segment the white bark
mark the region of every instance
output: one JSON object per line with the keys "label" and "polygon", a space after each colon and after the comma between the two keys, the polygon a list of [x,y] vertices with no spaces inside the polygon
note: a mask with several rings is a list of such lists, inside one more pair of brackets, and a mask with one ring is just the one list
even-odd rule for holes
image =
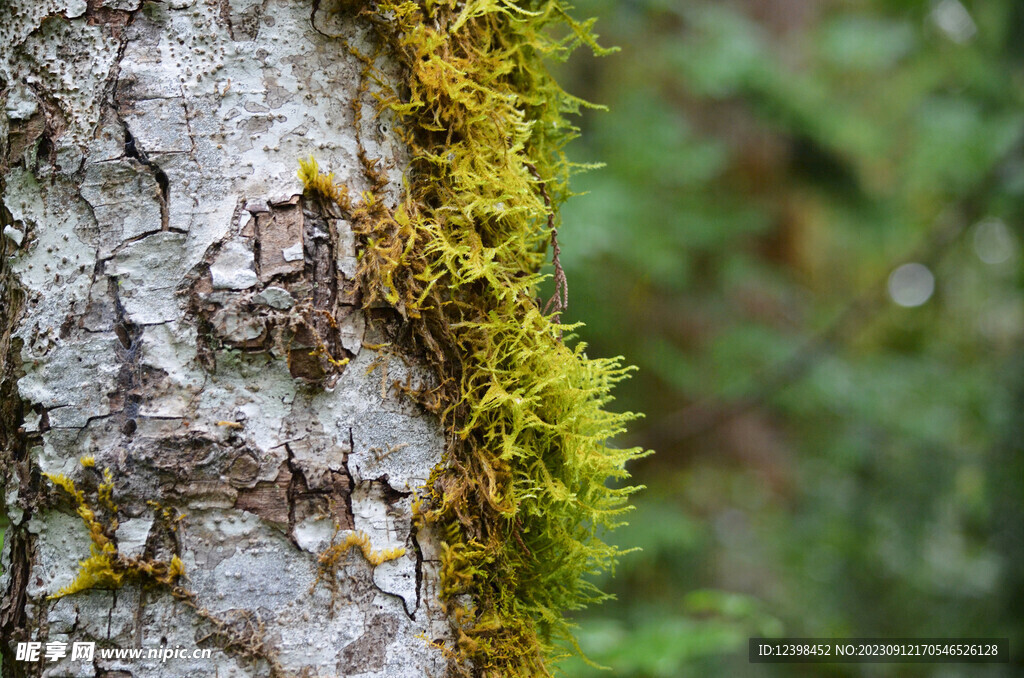
{"label": "white bark", "polygon": [[[444,441],[437,420],[387,389],[392,380],[425,380],[421,371],[369,347],[389,340],[357,310],[354,239],[345,221],[303,205],[296,161],[311,154],[354,189],[364,188],[357,152],[357,134],[367,153],[389,166],[391,200],[401,191],[402,150],[373,115],[373,99],[359,92],[361,66],[337,37],[369,50],[360,29],[310,0],[0,0],[0,187],[4,218],[0,343],[7,387],[2,465],[8,526],[0,559],[0,626],[5,644],[3,675],[34,675],[231,676],[266,675],[270,666],[222,649],[208,621],[158,587],[93,590],[48,600],[73,580],[91,542],[82,521],[40,472],[65,474],[88,488],[91,471],[78,464],[83,454],[115,472],[114,500],[120,505],[117,545],[123,555],[181,556],[195,601],[218,620],[258,619],[267,652],[290,674],[394,677],[443,675],[446,658],[426,640],[446,640],[451,632],[437,600],[436,539],[411,525],[414,494],[440,459]],[[91,641],[107,647],[214,647],[213,660],[13,662],[13,644],[18,640]],[[343,558],[335,588],[317,580],[317,555],[329,545],[337,527],[368,533],[374,549],[405,547],[405,556],[373,567],[355,548]],[[309,355],[315,329],[332,355],[352,358],[340,371]],[[169,531],[150,500],[188,514],[176,532]],[[359,131],[355,129],[352,98],[364,108]]]}

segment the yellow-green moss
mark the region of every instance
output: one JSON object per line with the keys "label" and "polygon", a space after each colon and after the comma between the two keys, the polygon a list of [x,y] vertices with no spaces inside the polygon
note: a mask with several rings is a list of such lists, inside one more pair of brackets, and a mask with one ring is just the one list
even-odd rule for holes
{"label": "yellow-green moss", "polygon": [[[46,478],[69,494],[75,503],[77,513],[90,533],[90,556],[79,563],[79,570],[73,582],[48,598],[54,599],[93,588],[119,589],[124,583],[133,580],[151,584],[160,584],[173,587],[185,572],[183,562],[175,555],[167,562],[158,560],[125,556],[119,552],[112,538],[118,527],[117,515],[118,507],[113,502],[113,477],[109,467],[103,470],[103,480],[97,485],[97,500],[99,507],[92,505],[83,492],[77,488],[73,480],[62,474],[43,473]],[[80,459],[83,468],[94,469],[94,460],[91,456]],[[97,515],[98,508],[108,514],[106,524]]]}
{"label": "yellow-green moss", "polygon": [[339,560],[351,547],[358,547],[363,556],[371,565],[375,566],[398,558],[405,554],[406,550],[402,547],[374,550],[369,537],[364,531],[351,531],[346,534],[344,539],[332,544],[319,556],[318,563],[326,571],[335,571]]}
{"label": "yellow-green moss", "polygon": [[430,507],[417,518],[438,528],[442,537],[442,595],[457,628],[454,668],[458,673],[499,677],[548,674],[548,662],[574,641],[564,613],[605,597],[586,577],[614,566],[620,551],[602,541],[602,531],[619,525],[633,487],[619,487],[626,463],[642,454],[640,449],[618,450],[607,445],[634,415],[607,412],[610,388],[628,374],[618,359],[591,359],[563,333],[576,328],[558,323],[558,310],[546,316],[536,296],[571,169],[562,148],[577,132],[565,119],[583,103],[564,92],[547,72],[544,59],[562,59],[581,42],[601,54],[587,24],[574,21],[561,0],[512,2],[501,0],[389,0],[365,5],[357,14],[373,28],[379,48],[395,58],[405,73],[400,87],[390,89],[369,55],[362,55],[366,81],[378,82],[380,110],[390,112],[413,155],[405,198],[392,210],[374,195],[384,184],[373,159],[360,154],[373,190],[355,201],[311,160],[302,162],[300,174],[309,190],[334,202],[348,214],[361,241],[359,272],[367,305],[386,300],[413,325],[416,345],[439,376],[439,388],[419,396],[442,416],[450,444],[429,485]]}
{"label": "yellow-green moss", "polygon": [[331,543],[318,557],[317,566],[317,576],[310,590],[311,593],[321,581],[325,581],[327,586],[331,593],[331,608],[332,614],[339,594],[338,575],[343,556],[353,548],[357,548],[368,563],[375,567],[385,562],[391,561],[401,557],[406,553],[406,549],[402,547],[374,550],[369,535],[361,531],[347,531],[344,537],[339,540],[340,527],[336,527]]}

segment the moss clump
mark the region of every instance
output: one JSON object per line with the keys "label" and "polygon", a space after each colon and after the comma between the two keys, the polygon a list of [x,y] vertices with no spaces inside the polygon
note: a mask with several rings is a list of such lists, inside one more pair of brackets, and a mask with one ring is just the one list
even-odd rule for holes
{"label": "moss clump", "polygon": [[[115,589],[132,580],[153,584],[162,584],[173,588],[185,572],[184,565],[176,554],[169,562],[144,558],[130,558],[120,554],[112,538],[118,527],[117,514],[118,508],[113,501],[113,479],[111,470],[107,467],[97,488],[97,499],[100,509],[108,514],[107,525],[99,519],[96,508],[87,499],[84,492],[78,489],[73,480],[61,474],[44,473],[45,477],[72,497],[76,505],[76,511],[90,533],[90,556],[80,563],[80,569],[73,582],[48,598],[54,599],[93,588],[106,588]],[[80,459],[83,468],[94,468],[94,460],[91,456]]]}
{"label": "moss clump", "polygon": [[577,112],[582,102],[563,92],[547,71],[544,58],[563,59],[581,43],[602,54],[586,24],[575,22],[561,0],[440,0],[380,1],[358,11],[373,29],[379,47],[398,61],[405,74],[402,86],[392,91],[364,54],[365,78],[377,81],[380,106],[400,123],[398,131],[413,153],[405,198],[392,210],[374,195],[384,186],[374,161],[361,154],[368,178],[376,188],[355,201],[311,160],[303,162],[299,173],[308,188],[345,210],[361,240],[360,273],[366,305],[385,300],[411,323],[416,346],[437,373],[440,385],[421,400],[441,413],[450,440],[444,462],[436,469],[430,483],[431,501],[419,519],[438,528],[442,537],[442,595],[456,624],[455,673],[491,676],[548,675],[548,663],[573,636],[563,613],[605,598],[585,577],[613,567],[620,551],[601,540],[602,532],[619,524],[633,488],[608,486],[627,477],[624,464],[642,454],[640,449],[618,450],[606,444],[635,415],[606,412],[612,386],[628,375],[620,360],[589,359],[582,344],[563,343],[562,302],[547,314],[536,297],[571,169],[562,148],[577,132],[564,116]]}

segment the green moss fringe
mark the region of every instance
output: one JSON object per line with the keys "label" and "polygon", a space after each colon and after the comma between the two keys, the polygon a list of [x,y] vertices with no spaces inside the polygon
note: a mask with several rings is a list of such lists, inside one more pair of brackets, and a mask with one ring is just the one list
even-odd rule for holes
{"label": "green moss fringe", "polygon": [[[628,477],[624,464],[641,455],[641,449],[616,450],[607,444],[635,415],[606,412],[612,386],[628,374],[620,359],[588,359],[584,344],[566,345],[561,335],[577,326],[560,325],[557,314],[544,314],[536,298],[551,236],[572,168],[562,149],[578,132],[566,119],[584,103],[561,90],[544,65],[544,59],[564,59],[580,43],[603,55],[587,24],[574,21],[561,0],[382,1],[357,10],[373,27],[380,46],[401,65],[407,77],[399,95],[374,74],[373,58],[363,56],[367,74],[385,88],[378,96],[381,111],[390,111],[413,155],[406,197],[391,211],[371,191],[355,202],[310,160],[299,171],[308,188],[332,199],[348,213],[361,240],[360,271],[366,305],[386,300],[413,325],[416,344],[439,376],[440,386],[419,400],[441,414],[450,440],[444,461],[432,477],[430,507],[418,519],[438,528],[443,539],[442,596],[457,626],[458,644],[452,652],[454,673],[495,677],[549,675],[548,662],[576,645],[564,613],[606,598],[586,577],[613,567],[621,551],[602,540],[602,532],[619,525],[635,487],[609,487]],[[379,188],[384,184],[373,160],[362,156],[369,177]]]}

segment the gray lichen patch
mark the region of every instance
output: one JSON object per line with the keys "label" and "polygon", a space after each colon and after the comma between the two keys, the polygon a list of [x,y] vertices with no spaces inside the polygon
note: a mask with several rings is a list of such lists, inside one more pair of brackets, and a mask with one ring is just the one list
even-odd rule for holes
{"label": "gray lichen patch", "polygon": [[53,593],[70,584],[74,577],[74,570],[69,570],[65,563],[69,558],[76,562],[89,556],[89,541],[87,532],[78,517],[55,511],[47,511],[29,520],[26,529],[37,536],[35,546],[37,562],[36,575],[29,583],[27,594],[34,598],[40,598]]}
{"label": "gray lichen patch", "polygon": [[172,232],[157,232],[141,240],[125,242],[106,265],[106,273],[116,281],[120,303],[128,321],[140,325],[152,325],[180,319],[184,313],[182,300],[177,298],[176,290],[186,271],[183,262],[187,246],[186,235]]}
{"label": "gray lichen patch", "polygon": [[146,171],[138,161],[127,159],[120,159],[89,163],[81,190],[81,197],[89,203],[97,223],[96,243],[101,259],[110,258],[121,244],[161,230],[162,224],[161,188],[151,173]]}
{"label": "gray lichen patch", "polygon": [[0,51],[0,69],[7,82],[22,82],[32,90],[44,106],[48,130],[65,138],[56,155],[62,162],[57,163],[64,172],[77,171],[82,151],[90,138],[101,115],[101,92],[117,59],[118,41],[106,30],[80,18],[87,8],[84,0],[63,2],[37,2],[33,0],[10,0],[2,10],[6,15],[0,25],[0,43],[8,47]]}
{"label": "gray lichen patch", "polygon": [[[2,329],[5,373],[16,381],[23,451],[0,461],[10,527],[4,541],[0,608],[5,642],[48,631],[49,639],[91,640],[119,647],[173,645],[211,647],[212,662],[98,660],[86,665],[65,661],[46,668],[54,675],[268,675],[274,666],[305,675],[441,676],[446,657],[423,640],[452,638],[437,596],[436,538],[413,527],[412,503],[444,449],[439,422],[400,395],[392,382],[415,386],[428,378],[400,356],[366,346],[385,343],[360,309],[354,236],[344,216],[302,197],[296,162],[312,153],[355,189],[364,188],[357,133],[392,180],[385,194],[399,196],[405,151],[374,119],[372,93],[362,92],[359,130],[352,109],[362,66],[333,34],[311,26],[312,6],[287,0],[141,2],[137,0],[11,0],[0,5],[0,128],[10,140],[0,151],[4,284],[18,290],[20,312]],[[54,600],[47,598],[72,581],[89,550],[88,532],[67,496],[38,473],[65,473],[94,500],[102,468],[112,469],[118,523],[104,526],[124,557],[182,558],[193,598],[176,599],[164,588],[132,584],[117,590],[94,589]],[[358,548],[344,552],[327,583],[318,558],[337,538],[364,532],[374,551],[405,549],[403,555],[374,566]],[[330,28],[362,45],[362,30],[344,20]],[[96,468],[83,468],[81,457],[93,457]]]}
{"label": "gray lichen patch", "polygon": [[252,287],[259,281],[255,271],[255,261],[251,244],[237,241],[232,241],[224,245],[209,268],[212,286],[213,290],[244,290]]}
{"label": "gray lichen patch", "polygon": [[116,390],[118,366],[110,362],[109,356],[117,351],[118,339],[112,332],[89,337],[79,341],[59,341],[43,355],[39,355],[26,364],[26,374],[19,382],[19,392],[24,399],[37,404],[46,411],[49,425],[56,428],[82,428],[90,419],[110,414],[109,396]]}

